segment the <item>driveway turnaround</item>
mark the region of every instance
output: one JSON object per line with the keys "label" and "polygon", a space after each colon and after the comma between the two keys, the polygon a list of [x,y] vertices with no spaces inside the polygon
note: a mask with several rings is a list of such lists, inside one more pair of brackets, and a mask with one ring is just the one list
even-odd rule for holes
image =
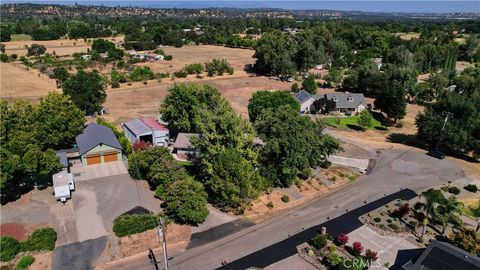
{"label": "driveway turnaround", "polygon": [[103,251],[107,240],[105,236],[101,238],[88,240],[83,242],[76,242],[71,244],[65,245],[58,247],[53,251],[52,262],[52,270],[88,270],[93,269],[91,265],[95,260]]}

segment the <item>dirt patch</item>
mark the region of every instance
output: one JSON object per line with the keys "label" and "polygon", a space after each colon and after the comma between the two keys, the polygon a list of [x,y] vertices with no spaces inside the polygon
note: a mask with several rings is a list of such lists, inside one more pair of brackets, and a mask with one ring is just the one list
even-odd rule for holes
{"label": "dirt patch", "polygon": [[29,268],[29,270],[48,270],[52,269],[52,252],[48,252],[46,253],[38,254],[33,257],[35,257],[35,261]]}
{"label": "dirt patch", "polygon": [[[144,252],[150,248],[155,249],[160,248],[160,243],[162,242],[158,239],[157,230],[156,228],[144,232],[120,238],[119,243],[122,257],[128,257],[140,253]],[[167,225],[167,242],[169,246],[173,245],[173,246],[185,248],[188,243],[191,234],[189,226],[184,225],[172,224]]]}
{"label": "dirt patch", "polygon": [[[61,39],[57,40],[39,41],[28,40],[16,41],[4,42],[6,49],[6,54],[16,54],[19,56],[25,55],[27,52],[26,46],[30,46],[33,44],[40,44],[46,46],[47,52],[52,54],[54,53],[59,56],[63,56],[70,55],[76,52],[87,52],[87,49],[91,48],[91,43],[93,39],[79,39],[75,40],[65,39]],[[109,37],[103,38],[114,42],[119,42],[124,40],[124,36],[118,36],[116,37]]]}
{"label": "dirt patch", "polygon": [[21,241],[25,240],[28,236],[28,231],[25,225],[21,224],[9,223],[5,223],[7,224],[1,224],[0,227],[0,235],[3,236],[10,236],[20,241]]}
{"label": "dirt patch", "polygon": [[26,99],[30,101],[35,101],[42,97],[47,95],[51,91],[60,91],[56,86],[55,80],[49,79],[47,75],[41,74],[36,70],[27,68],[19,63],[0,63],[0,97],[6,99],[14,100],[15,99]]}

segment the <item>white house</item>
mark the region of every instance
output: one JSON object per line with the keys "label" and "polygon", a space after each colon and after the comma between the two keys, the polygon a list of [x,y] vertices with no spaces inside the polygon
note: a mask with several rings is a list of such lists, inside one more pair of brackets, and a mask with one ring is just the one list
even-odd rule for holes
{"label": "white house", "polygon": [[296,94],[295,93],[295,97],[300,104],[300,113],[310,113],[316,110],[314,105],[315,99],[308,91],[302,90]]}
{"label": "white house", "polygon": [[149,142],[156,146],[167,146],[169,139],[169,131],[167,127],[156,119],[152,118],[144,118],[142,119],[134,119],[126,122],[122,124],[125,134],[129,141],[133,143],[138,141],[142,141]]}
{"label": "white house", "polygon": [[73,176],[72,174],[67,172],[66,170],[63,170],[58,173],[54,174],[52,177],[54,189],[54,194],[56,199],[61,201],[65,203],[67,199],[71,198],[71,191],[75,190],[75,186]]}

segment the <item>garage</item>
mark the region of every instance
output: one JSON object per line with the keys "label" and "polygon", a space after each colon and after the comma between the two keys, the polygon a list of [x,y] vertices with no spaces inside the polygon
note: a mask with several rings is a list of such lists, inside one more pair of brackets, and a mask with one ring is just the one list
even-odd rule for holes
{"label": "garage", "polygon": [[104,162],[108,162],[117,161],[118,159],[118,155],[115,151],[115,153],[108,153],[104,155]]}
{"label": "garage", "polygon": [[90,156],[86,158],[87,161],[87,165],[97,164],[101,163],[101,156],[97,155],[99,156]]}

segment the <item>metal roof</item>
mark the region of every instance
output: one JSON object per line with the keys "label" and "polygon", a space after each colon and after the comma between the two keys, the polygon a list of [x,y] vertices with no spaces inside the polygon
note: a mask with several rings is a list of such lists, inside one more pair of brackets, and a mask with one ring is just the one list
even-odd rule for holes
{"label": "metal roof", "polygon": [[152,118],[145,118],[141,119],[141,121],[150,128],[155,131],[168,131],[168,128],[158,122],[156,119]]}
{"label": "metal roof", "polygon": [[308,92],[304,90],[302,90],[296,94],[295,95],[295,96],[300,103],[304,103],[305,102],[311,98],[312,98],[312,95]]}
{"label": "metal roof", "polygon": [[65,167],[67,167],[69,166],[68,159],[66,153],[66,151],[64,150],[57,150],[59,151],[55,151],[56,155],[59,159],[60,163]]}
{"label": "metal roof", "polygon": [[334,93],[326,93],[325,96],[326,100],[330,102],[335,102],[336,104],[336,108],[356,108],[361,104],[364,102],[364,98],[363,94],[359,93],[352,93],[336,92]]}
{"label": "metal roof", "polygon": [[70,178],[68,172],[66,171],[61,171],[57,173],[52,175],[52,180],[54,188],[55,187],[68,186]]}
{"label": "metal roof", "polygon": [[415,270],[464,270],[476,270],[480,269],[480,258],[446,242],[435,240],[433,240],[417,261],[403,266],[404,269]]}
{"label": "metal roof", "polygon": [[104,144],[117,149],[122,150],[124,149],[122,147],[115,136],[113,132],[110,128],[94,123],[89,123],[82,133],[76,137],[76,141],[79,149],[79,154],[82,155],[95,147],[100,144]]}
{"label": "metal roof", "polygon": [[148,133],[152,131],[150,127],[145,124],[144,122],[139,119],[134,119],[124,123],[123,126],[130,130],[132,133],[138,136],[143,134]]}
{"label": "metal roof", "polygon": [[179,133],[173,146],[175,148],[193,148],[191,143],[190,140],[193,137],[198,137],[199,135],[200,134],[192,133]]}

